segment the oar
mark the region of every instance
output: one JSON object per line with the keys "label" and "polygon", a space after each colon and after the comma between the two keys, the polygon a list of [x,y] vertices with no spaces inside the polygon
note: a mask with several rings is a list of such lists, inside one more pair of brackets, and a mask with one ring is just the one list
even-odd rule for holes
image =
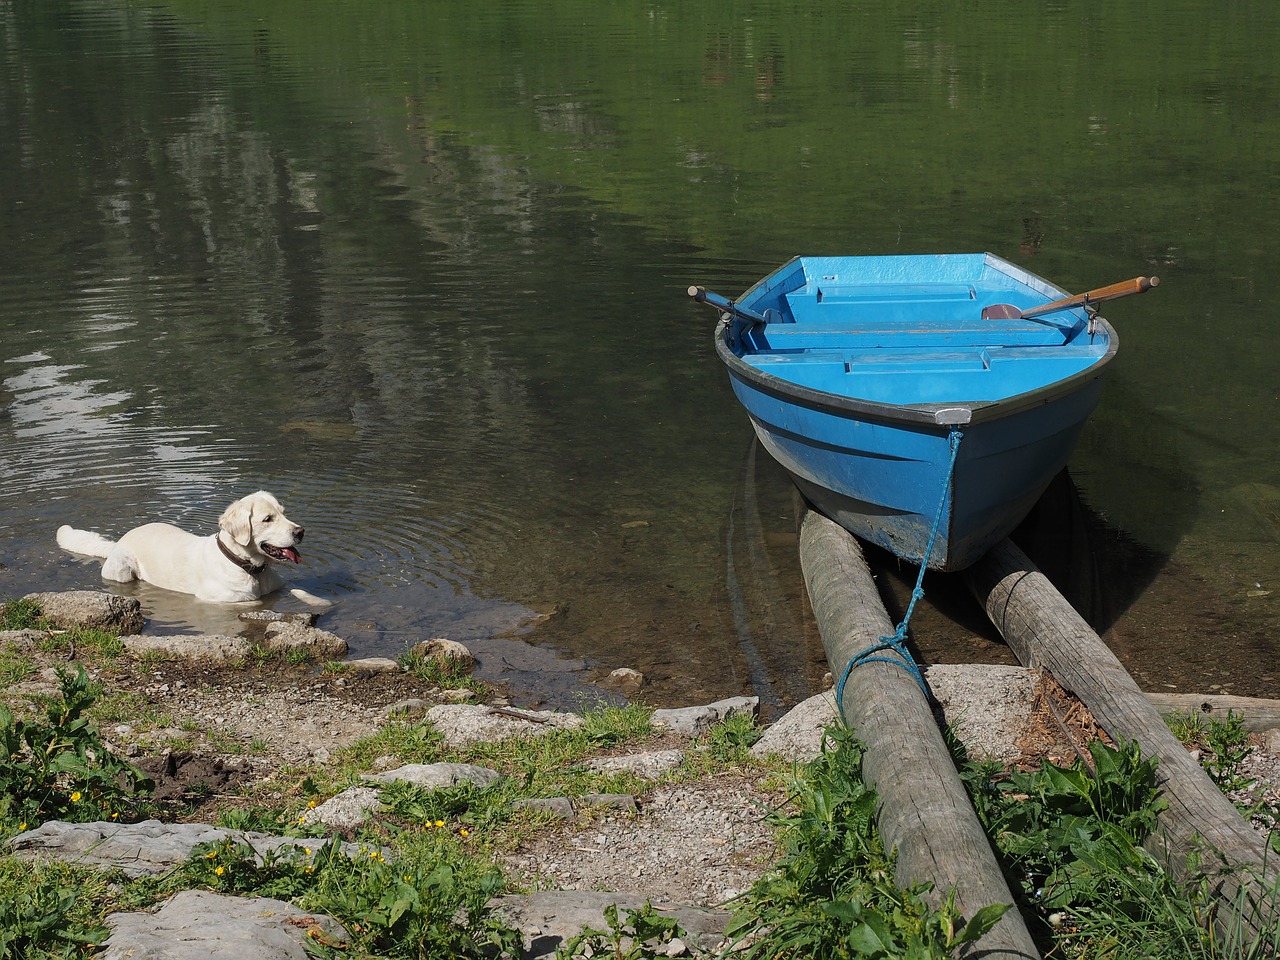
{"label": "oar", "polygon": [[1011,304],[1004,303],[991,305],[983,309],[982,315],[983,319],[1029,319],[1058,311],[1110,300],[1144,292],[1160,284],[1159,278],[1154,277],[1139,277],[1023,310]]}
{"label": "oar", "polygon": [[739,306],[732,301],[700,286],[689,286],[687,293],[698,302],[704,303],[718,310],[748,321],[752,325],[769,323],[768,318],[752,310]]}

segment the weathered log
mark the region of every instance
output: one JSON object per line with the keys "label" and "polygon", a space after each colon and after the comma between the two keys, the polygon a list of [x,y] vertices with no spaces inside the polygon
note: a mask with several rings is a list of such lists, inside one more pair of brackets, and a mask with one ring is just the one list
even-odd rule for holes
{"label": "weathered log", "polygon": [[1214,694],[1174,693],[1146,691],[1145,695],[1161,715],[1166,717],[1177,714],[1187,714],[1225,722],[1230,714],[1240,717],[1242,728],[1250,732],[1260,733],[1280,728],[1280,700]]}
{"label": "weathered log", "polygon": [[[929,881],[937,903],[954,889],[956,906],[966,919],[986,905],[1016,903],[958,775],[931,708],[916,679],[899,666],[883,662],[866,662],[852,669],[844,688],[840,710],[865,748],[862,774],[878,795],[877,824],[887,847],[897,849],[897,880],[903,887]],[[839,678],[852,658],[894,631],[856,540],[847,531],[816,512],[806,511],[800,523],[800,555],[807,589],[832,671]],[[1006,960],[1040,956],[1020,914],[1014,908],[964,956]]]}
{"label": "weathered log", "polygon": [[1047,669],[1063,687],[1078,697],[1113,738],[1137,742],[1145,755],[1158,757],[1158,780],[1169,806],[1148,846],[1176,878],[1207,876],[1225,903],[1253,903],[1240,918],[1255,934],[1273,931],[1273,921],[1266,913],[1275,906],[1265,889],[1280,880],[1273,854],[1268,858],[1266,840],[1253,830],[1176,738],[1117,658],[1021,550],[1006,539],[965,573],[967,583],[1013,652],[1025,666]]}

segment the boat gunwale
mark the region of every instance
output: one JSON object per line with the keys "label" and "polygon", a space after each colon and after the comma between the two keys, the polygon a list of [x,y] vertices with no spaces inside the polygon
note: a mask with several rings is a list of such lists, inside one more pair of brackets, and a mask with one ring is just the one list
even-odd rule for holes
{"label": "boat gunwale", "polygon": [[968,423],[990,422],[1048,403],[1077,391],[1085,382],[1100,377],[1117,352],[1118,344],[1114,328],[1105,320],[1098,318],[1097,323],[1111,336],[1107,351],[1088,367],[1069,376],[1030,390],[992,401],[964,401],[912,404],[892,404],[822,391],[767,373],[745,361],[729,348],[726,341],[728,324],[721,320],[716,329],[716,351],[732,376],[754,388],[785,399],[797,401],[811,408],[889,423],[908,423],[941,427],[964,423],[951,415],[939,420],[939,414],[944,411],[964,410],[969,413]]}
{"label": "boat gunwale", "polygon": [[[1087,367],[1071,375],[1029,390],[996,400],[893,404],[818,390],[766,372],[743,359],[728,346],[731,321],[724,316],[715,329],[716,351],[733,377],[753,388],[789,401],[799,402],[811,408],[891,424],[908,424],[938,428],[995,421],[1054,401],[1077,391],[1088,381],[1101,377],[1118,350],[1118,335],[1113,326],[1100,316],[1094,322],[1108,339],[1106,351]],[[988,266],[1025,285],[1051,300],[1068,294],[1054,284],[994,254],[984,253],[983,257]],[[737,302],[745,301],[762,288],[767,292],[793,273],[793,267],[809,258],[796,255],[745,290]],[[958,415],[959,411],[967,412],[967,418]]]}

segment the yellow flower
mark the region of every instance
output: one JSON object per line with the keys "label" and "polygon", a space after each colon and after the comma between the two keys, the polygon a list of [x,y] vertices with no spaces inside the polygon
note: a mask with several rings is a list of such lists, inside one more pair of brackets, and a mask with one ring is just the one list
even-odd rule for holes
{"label": "yellow flower", "polygon": [[218,854],[216,850],[208,852],[205,856],[206,859],[212,859],[216,858]]}
{"label": "yellow flower", "polygon": [[469,831],[465,828],[460,828],[459,833],[461,837],[466,837],[470,835]]}
{"label": "yellow flower", "polygon": [[215,874],[220,877],[225,873],[225,867],[219,865],[215,870]]}
{"label": "yellow flower", "polygon": [[82,797],[81,791],[76,791],[71,794],[70,798],[73,803],[76,803],[80,801]]}
{"label": "yellow flower", "polygon": [[19,826],[19,830],[21,831],[25,831],[27,827],[27,824],[24,820]]}
{"label": "yellow flower", "polygon": [[312,855],[312,849],[307,847],[303,847],[305,855],[309,856]]}
{"label": "yellow flower", "polygon": [[317,805],[317,801],[314,799],[309,800],[307,805],[308,809],[314,809]]}
{"label": "yellow flower", "polygon": [[112,812],[111,815],[111,819],[113,820],[117,819],[119,815],[118,812]]}
{"label": "yellow flower", "polygon": [[442,820],[436,820],[434,823],[434,827],[438,828],[442,828],[445,826],[445,822]]}

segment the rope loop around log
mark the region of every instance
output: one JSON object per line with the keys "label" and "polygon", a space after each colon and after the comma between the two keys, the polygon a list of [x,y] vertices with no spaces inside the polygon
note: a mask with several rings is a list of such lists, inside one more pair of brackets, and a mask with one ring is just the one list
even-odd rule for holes
{"label": "rope loop around log", "polygon": [[[843,717],[844,691],[848,678],[855,667],[868,662],[885,662],[899,666],[915,678],[928,701],[932,703],[932,696],[920,667],[907,648],[906,643],[910,620],[917,602],[924,597],[923,580],[940,527],[942,518],[947,509],[958,452],[963,433],[953,427],[948,437],[950,456],[941,499],[933,521],[929,537],[920,562],[918,574],[905,615],[892,636],[878,638],[877,642],[851,658],[840,678],[836,690],[836,701]],[[879,655],[887,651],[892,655]]]}

